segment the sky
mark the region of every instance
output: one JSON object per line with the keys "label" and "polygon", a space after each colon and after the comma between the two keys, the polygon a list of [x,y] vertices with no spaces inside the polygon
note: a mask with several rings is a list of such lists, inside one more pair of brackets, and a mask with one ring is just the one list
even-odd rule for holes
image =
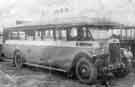
{"label": "sky", "polygon": [[3,26],[7,26],[11,24],[15,24],[15,21],[18,20],[37,21],[46,20],[50,20],[56,18],[62,18],[75,17],[84,16],[102,18],[106,18],[113,21],[129,25],[135,25],[135,0],[0,0],[0,22]]}

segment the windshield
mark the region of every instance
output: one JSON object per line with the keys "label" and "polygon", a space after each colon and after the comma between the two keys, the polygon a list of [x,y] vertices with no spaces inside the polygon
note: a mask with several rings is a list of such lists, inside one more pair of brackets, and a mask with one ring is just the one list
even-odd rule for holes
{"label": "windshield", "polygon": [[89,30],[91,33],[95,41],[96,40],[102,40],[109,39],[111,36],[111,32],[108,30],[99,29],[89,28]]}

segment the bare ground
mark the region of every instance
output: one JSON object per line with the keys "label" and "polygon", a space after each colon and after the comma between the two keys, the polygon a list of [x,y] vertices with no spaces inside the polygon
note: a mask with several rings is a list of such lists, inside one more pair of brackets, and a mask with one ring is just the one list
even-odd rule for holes
{"label": "bare ground", "polygon": [[[65,73],[55,71],[39,69],[34,67],[29,66],[25,66],[25,67],[19,70],[18,70],[13,66],[11,62],[0,62],[0,87],[97,87],[97,85],[98,84],[92,85],[88,85],[79,83],[76,79],[68,78]],[[133,87],[133,84],[135,84],[135,75],[134,73],[130,73],[129,75],[124,78],[118,79],[114,79],[112,82],[112,87]],[[99,85],[98,86],[99,87],[103,87],[105,86]]]}

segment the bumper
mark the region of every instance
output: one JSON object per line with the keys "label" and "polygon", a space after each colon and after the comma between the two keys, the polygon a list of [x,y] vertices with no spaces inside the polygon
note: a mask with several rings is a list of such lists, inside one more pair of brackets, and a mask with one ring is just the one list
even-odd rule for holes
{"label": "bumper", "polygon": [[109,66],[105,67],[104,67],[102,72],[105,73],[116,72],[121,69],[126,69],[126,65],[122,63],[117,63],[119,64],[110,64]]}

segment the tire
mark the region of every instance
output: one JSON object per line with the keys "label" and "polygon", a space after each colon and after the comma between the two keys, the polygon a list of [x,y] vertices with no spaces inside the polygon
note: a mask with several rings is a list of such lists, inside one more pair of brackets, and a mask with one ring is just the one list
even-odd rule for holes
{"label": "tire", "polygon": [[94,83],[96,81],[97,77],[97,70],[87,57],[84,56],[82,57],[76,62],[75,69],[75,73],[76,77],[81,83],[90,84]]}
{"label": "tire", "polygon": [[14,63],[16,68],[19,69],[21,69],[23,65],[23,59],[20,53],[21,52],[16,52],[15,56],[14,54],[13,63]]}

